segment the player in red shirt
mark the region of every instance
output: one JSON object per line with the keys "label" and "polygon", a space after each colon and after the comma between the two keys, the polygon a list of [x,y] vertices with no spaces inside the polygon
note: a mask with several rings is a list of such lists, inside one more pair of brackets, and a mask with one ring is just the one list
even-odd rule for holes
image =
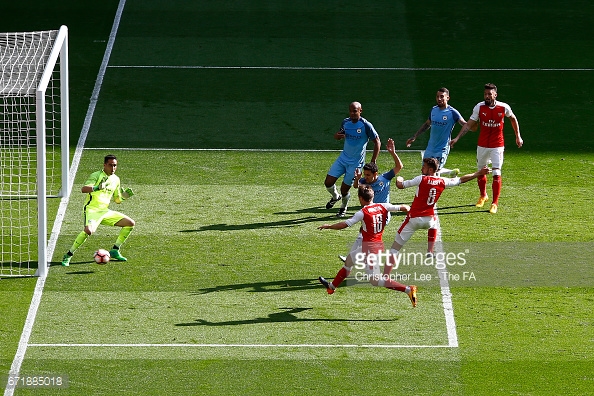
{"label": "player in red shirt", "polygon": [[433,253],[433,248],[437,234],[437,219],[434,208],[440,197],[444,189],[462,184],[478,177],[487,175],[491,170],[486,166],[474,173],[450,179],[439,177],[435,175],[439,166],[437,159],[433,158],[424,158],[421,172],[423,173],[411,180],[404,181],[402,177],[397,178],[396,186],[401,189],[417,186],[417,190],[409,211],[405,219],[399,228],[392,246],[390,250],[390,257],[395,259],[404,244],[409,240],[416,230],[421,229],[428,229],[428,236],[429,242],[428,253]]}
{"label": "player in red shirt", "polygon": [[[503,163],[504,141],[503,129],[505,116],[509,118],[516,137],[516,143],[519,149],[523,146],[518,120],[507,103],[496,101],[497,95],[497,87],[493,84],[489,83],[484,86],[484,102],[480,102],[475,106],[468,122],[460,131],[457,137],[451,140],[450,147],[454,145],[469,130],[475,131],[480,123],[480,129],[477,147],[477,169],[487,166],[490,161],[492,165],[493,181],[492,185],[493,199],[489,212],[495,214],[498,209],[498,201],[501,189],[501,168]],[[478,180],[480,195],[476,207],[482,207],[488,198],[486,190],[487,176],[480,176]]]}
{"label": "player in red shirt", "polygon": [[361,185],[358,189],[358,197],[362,208],[351,217],[345,221],[330,225],[326,224],[317,228],[322,229],[331,229],[340,230],[354,225],[361,222],[360,230],[363,240],[361,245],[355,244],[345,261],[344,265],[338,272],[332,283],[320,276],[319,281],[326,287],[328,294],[333,294],[335,290],[350,273],[355,264],[365,264],[366,277],[373,286],[381,286],[406,293],[409,297],[414,308],[417,301],[416,293],[417,289],[414,285],[406,286],[380,274],[380,262],[371,260],[371,253],[376,257],[384,252],[384,247],[382,237],[388,216],[388,212],[401,211],[406,212],[410,209],[408,205],[393,205],[389,203],[373,203],[374,192],[370,185]]}

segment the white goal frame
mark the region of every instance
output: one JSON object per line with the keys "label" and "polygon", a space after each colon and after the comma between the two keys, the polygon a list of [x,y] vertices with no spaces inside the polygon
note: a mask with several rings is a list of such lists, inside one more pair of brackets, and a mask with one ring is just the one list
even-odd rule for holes
{"label": "white goal frame", "polygon": [[68,31],[66,26],[61,26],[57,36],[47,64],[36,92],[37,134],[37,190],[38,212],[38,267],[36,275],[42,277],[47,276],[48,264],[52,258],[47,258],[47,226],[46,145],[45,92],[59,56],[60,61],[61,127],[61,141],[62,149],[61,164],[62,184],[58,196],[63,197],[69,194],[69,121],[68,70]]}
{"label": "white goal frame", "polygon": [[[68,36],[68,30],[66,26],[61,26],[59,30],[39,32],[9,33],[21,37],[38,34],[55,34],[55,38],[50,38],[51,50],[45,62],[41,76],[38,74],[31,77],[15,66],[15,71],[9,70],[3,70],[3,76],[10,80],[7,87],[0,87],[9,90],[7,96],[16,97],[30,97],[31,107],[33,103],[33,93],[35,102],[35,114],[34,127],[27,131],[31,135],[35,134],[35,159],[36,163],[35,174],[35,195],[10,195],[8,199],[36,199],[37,207],[37,269],[34,276],[46,277],[51,257],[47,257],[48,253],[48,210],[47,199],[53,197],[67,197],[70,192],[69,167],[70,158],[69,145],[69,113]],[[47,123],[56,121],[52,118],[47,120],[46,106],[55,104],[48,100],[46,94],[50,83],[55,86],[59,86],[59,114],[60,142],[55,147],[60,153],[60,170],[55,172],[60,172],[59,192],[52,191],[53,195],[48,195],[47,151],[48,137],[46,133]],[[1,276],[30,276],[34,267],[29,269],[31,273],[27,273],[19,268],[12,273],[12,263],[19,263],[11,258],[11,274],[0,273]],[[29,83],[35,84],[35,90],[24,92],[20,86]],[[57,74],[56,65],[59,65],[59,84],[55,81]],[[12,58],[17,63],[20,55],[16,54]],[[27,251],[34,251],[34,245]],[[50,136],[50,140],[58,137]],[[26,74],[27,78],[21,75]],[[13,78],[14,74],[18,76]]]}

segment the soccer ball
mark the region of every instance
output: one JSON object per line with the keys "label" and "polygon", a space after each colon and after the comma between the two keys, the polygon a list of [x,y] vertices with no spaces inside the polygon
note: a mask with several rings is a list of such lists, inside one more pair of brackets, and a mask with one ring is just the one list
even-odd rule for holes
{"label": "soccer ball", "polygon": [[97,264],[105,264],[109,262],[110,260],[110,255],[108,251],[104,249],[98,249],[94,254],[94,259]]}

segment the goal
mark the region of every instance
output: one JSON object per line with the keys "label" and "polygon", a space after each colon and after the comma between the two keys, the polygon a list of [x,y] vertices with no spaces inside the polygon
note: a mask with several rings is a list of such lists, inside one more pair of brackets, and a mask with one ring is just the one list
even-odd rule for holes
{"label": "goal", "polygon": [[0,276],[46,276],[49,260],[47,256],[48,236],[48,203],[54,214],[58,205],[52,198],[63,197],[69,194],[68,49],[68,31],[65,25],[58,30],[10,33],[0,33],[0,250]]}

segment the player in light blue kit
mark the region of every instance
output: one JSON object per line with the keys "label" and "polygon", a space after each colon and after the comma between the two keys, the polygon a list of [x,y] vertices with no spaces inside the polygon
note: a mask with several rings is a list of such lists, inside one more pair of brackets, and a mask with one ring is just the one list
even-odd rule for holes
{"label": "player in light blue kit", "polygon": [[406,144],[409,148],[419,135],[431,128],[430,138],[426,149],[423,155],[424,158],[436,158],[439,163],[438,175],[443,176],[455,177],[459,173],[458,169],[448,170],[445,166],[450,149],[451,134],[456,122],[462,126],[467,123],[457,110],[448,104],[450,98],[448,88],[442,87],[437,92],[436,99],[437,105],[432,108],[429,117],[412,137],[407,140]]}
{"label": "player in light blue kit", "polygon": [[[390,190],[391,182],[404,166],[396,152],[393,139],[389,138],[387,142],[387,149],[394,161],[394,167],[388,171],[380,175],[377,164],[373,163],[366,163],[363,167],[363,173],[357,169],[355,172],[353,187],[357,189],[362,185],[367,185],[371,187],[374,192],[374,203],[390,203]],[[360,232],[351,250],[355,249],[362,246],[363,236]],[[391,216],[388,211],[385,225],[388,226]],[[346,263],[346,256],[339,255],[339,258]]]}
{"label": "player in light blue kit", "polygon": [[[343,120],[339,131],[334,134],[334,138],[337,140],[345,139],[343,150],[337,159],[332,165],[329,170],[324,183],[327,190],[331,195],[331,199],[326,205],[326,209],[331,209],[339,200],[343,200],[341,206],[336,217],[345,217],[350,195],[349,191],[352,186],[356,168],[360,170],[365,162],[365,157],[367,144],[370,140],[374,142],[374,146],[371,163],[375,163],[381,148],[381,142],[378,134],[371,123],[361,116],[362,110],[362,105],[358,102],[352,102],[349,106],[349,117]],[[336,187],[336,182],[340,176],[344,175],[339,194]]]}
{"label": "player in light blue kit", "polygon": [[374,190],[374,203],[390,203],[390,187],[392,179],[398,174],[403,167],[403,163],[398,156],[395,149],[395,145],[393,139],[389,138],[387,142],[387,150],[393,158],[394,163],[394,167],[388,171],[383,173],[380,176],[377,164],[373,163],[368,163],[364,165],[362,174],[359,170],[355,170],[355,177],[353,185],[354,188],[358,189],[359,185],[368,185]]}

